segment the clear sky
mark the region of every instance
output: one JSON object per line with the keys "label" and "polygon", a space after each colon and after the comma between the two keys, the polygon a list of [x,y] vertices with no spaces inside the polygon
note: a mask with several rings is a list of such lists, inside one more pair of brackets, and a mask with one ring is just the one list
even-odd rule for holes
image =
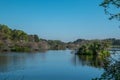
{"label": "clear sky", "polygon": [[79,38],[90,39],[96,39],[113,38],[120,38],[120,29],[118,28],[119,24],[120,23],[116,20],[109,21],[108,18],[108,16],[104,14],[104,12],[103,8],[99,6],[102,0],[0,0],[0,24],[5,24],[9,26],[13,29],[19,29],[24,31],[30,34],[37,34],[41,38],[56,40],[58,39],[64,41],[71,41],[75,40]]}

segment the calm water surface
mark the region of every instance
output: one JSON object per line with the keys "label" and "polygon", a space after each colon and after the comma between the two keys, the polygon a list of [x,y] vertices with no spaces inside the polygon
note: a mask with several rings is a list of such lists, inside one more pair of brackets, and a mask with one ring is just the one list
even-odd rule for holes
{"label": "calm water surface", "polygon": [[[91,80],[91,79],[96,77],[100,77],[100,76],[103,72],[104,71],[102,67],[101,68],[102,64],[103,61],[101,61],[98,59],[92,59],[88,57],[84,58],[85,57],[78,57],[71,53],[71,50],[67,50],[63,51],[49,51],[45,52],[31,53],[0,53],[0,80]],[[92,60],[89,60],[90,59]],[[97,60],[99,61],[96,61]]]}

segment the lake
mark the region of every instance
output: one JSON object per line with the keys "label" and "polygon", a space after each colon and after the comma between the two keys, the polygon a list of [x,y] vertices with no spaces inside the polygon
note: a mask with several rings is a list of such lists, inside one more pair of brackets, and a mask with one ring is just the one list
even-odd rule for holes
{"label": "lake", "polygon": [[74,55],[71,50],[64,50],[54,51],[50,50],[52,51],[41,52],[33,53],[11,53],[13,52],[7,53],[0,53],[0,80],[91,80],[91,79],[96,77],[100,77],[104,70],[102,67],[103,66],[102,62],[105,62],[97,58],[93,59],[92,57],[85,57],[83,56],[79,57]]}

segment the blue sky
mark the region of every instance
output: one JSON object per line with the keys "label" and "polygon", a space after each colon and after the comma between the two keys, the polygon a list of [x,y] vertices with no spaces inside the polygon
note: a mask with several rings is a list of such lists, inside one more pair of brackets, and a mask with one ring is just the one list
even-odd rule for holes
{"label": "blue sky", "polygon": [[35,34],[39,35],[40,38],[50,39],[54,40],[71,41],[75,40],[79,38],[90,39],[96,39],[113,38],[120,38],[120,29],[118,28],[119,24],[119,21],[115,20],[110,21],[108,20],[108,16],[104,14],[104,12],[103,8],[99,6],[102,0],[0,0],[0,24],[5,24],[9,26],[13,29],[18,29],[23,30],[28,33],[31,34]]}

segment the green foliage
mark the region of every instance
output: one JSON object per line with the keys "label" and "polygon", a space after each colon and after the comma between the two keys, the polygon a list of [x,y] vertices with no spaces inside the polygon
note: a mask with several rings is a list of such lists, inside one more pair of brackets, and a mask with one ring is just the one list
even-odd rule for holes
{"label": "green foliage", "polygon": [[120,61],[119,60],[115,60],[111,59],[109,62],[109,64],[106,64],[105,62],[105,67],[104,68],[105,72],[102,74],[100,78],[95,78],[91,80],[120,80]]}
{"label": "green foliage", "polygon": [[0,51],[2,48],[3,44],[0,40]]}
{"label": "green foliage", "polygon": [[[75,55],[75,57],[77,61],[73,63],[79,63],[80,61],[80,64],[85,65],[86,65],[97,68],[104,68],[105,64],[103,63],[107,62],[107,58],[110,56],[106,56],[94,55]],[[82,64],[81,62],[82,60]]]}
{"label": "green foliage", "polygon": [[[29,41],[29,39],[30,35],[29,35],[23,31],[21,30],[17,30],[15,29],[13,30],[8,27],[9,26],[3,25],[0,24],[0,32],[2,35],[1,36],[3,40],[10,39],[12,39],[10,40],[17,42],[15,41],[25,42]],[[36,35],[32,35],[33,41],[34,42],[39,42],[39,38],[38,35],[34,34]]]}
{"label": "green foliage", "polygon": [[114,48],[115,46],[118,47],[116,46],[120,47],[120,39],[110,38],[106,40],[112,41],[111,42],[111,43],[113,46]]}
{"label": "green foliage", "polygon": [[[120,0],[103,0],[103,2],[99,5],[105,8],[104,9],[105,13],[109,15],[111,17],[109,18],[110,20],[115,18],[119,20],[120,20],[120,11],[119,13],[120,4]],[[110,12],[111,10],[109,10],[113,7],[115,7],[115,8],[119,10],[117,12],[117,10],[115,11],[112,10],[114,12]]]}
{"label": "green foliage", "polygon": [[0,33],[2,34],[1,37],[3,40],[11,38],[11,35],[12,31],[8,26],[4,25],[1,25],[0,23]]}
{"label": "green foliage", "polygon": [[110,46],[110,42],[106,41],[89,41],[91,42],[85,43],[82,45],[80,47],[77,52],[78,55],[99,55],[108,54],[107,48]]}
{"label": "green foliage", "polygon": [[[30,35],[29,35],[23,31],[21,30],[17,30],[15,29],[13,30],[8,27],[9,26],[3,25],[0,24],[0,42],[1,40],[0,45],[0,51],[3,51],[4,47],[5,47],[6,50],[10,49],[12,51],[28,51],[33,50],[31,49],[37,46],[35,45],[31,45],[34,47],[27,47],[27,43],[29,43],[29,41],[32,42],[28,39],[30,39]],[[39,38],[38,35],[34,35],[32,36],[33,42],[34,43],[35,42],[39,42]],[[22,46],[19,45],[22,44]]]}
{"label": "green foliage", "polygon": [[13,47],[12,47],[11,51],[16,52],[30,52],[30,48],[21,46],[15,46]]}
{"label": "green foliage", "polygon": [[0,31],[6,34],[10,35],[11,34],[11,30],[8,26],[4,25],[1,25],[0,23]]}
{"label": "green foliage", "polygon": [[66,46],[64,42],[57,40],[49,40],[48,43],[50,45],[50,49],[55,50],[65,50],[66,48]]}
{"label": "green foliage", "polygon": [[66,46],[64,42],[57,40],[50,40],[48,41],[44,39],[39,39],[38,35],[34,34],[36,35],[29,35],[23,31],[21,30],[17,30],[15,29],[13,30],[8,27],[9,26],[3,25],[0,24],[0,41],[1,39],[0,47],[0,51],[3,51],[4,47],[5,49],[6,50],[15,51],[19,52],[17,51],[32,51],[37,50],[37,51],[42,49],[46,49],[61,50],[66,49]]}
{"label": "green foliage", "polygon": [[25,31],[17,30],[13,30],[12,33],[12,40],[17,41],[28,41],[28,37],[27,33],[23,32]]}
{"label": "green foliage", "polygon": [[[79,39],[73,42],[65,43],[59,40],[51,40],[39,39],[38,35],[34,34],[36,35],[29,35],[23,31],[21,30],[17,30],[15,29],[13,30],[8,27],[9,26],[3,25],[0,24],[0,39],[1,43],[0,44],[1,50],[4,44],[5,49],[8,48],[7,50],[11,49],[11,45],[13,47],[15,45],[19,43],[20,44],[24,44],[21,46],[25,47],[26,45],[26,47],[30,45],[32,47],[28,47],[29,49],[34,50],[34,48],[39,50],[42,49],[60,50],[65,50],[66,48],[73,49],[78,49],[79,47],[78,54],[92,55],[92,54],[96,55],[98,53],[108,53],[103,49],[106,49],[109,45],[108,43],[106,44],[107,39],[106,41],[102,41],[102,43],[98,41],[87,40],[83,39]],[[120,42],[120,40],[114,40],[108,39],[109,42],[109,40],[112,41],[113,46],[115,44],[119,44]],[[17,51],[19,51],[19,47],[14,49]],[[30,43],[32,44],[29,44]]]}
{"label": "green foliage", "polygon": [[38,35],[35,34],[34,37],[35,42],[39,42],[40,40],[38,36]]}

